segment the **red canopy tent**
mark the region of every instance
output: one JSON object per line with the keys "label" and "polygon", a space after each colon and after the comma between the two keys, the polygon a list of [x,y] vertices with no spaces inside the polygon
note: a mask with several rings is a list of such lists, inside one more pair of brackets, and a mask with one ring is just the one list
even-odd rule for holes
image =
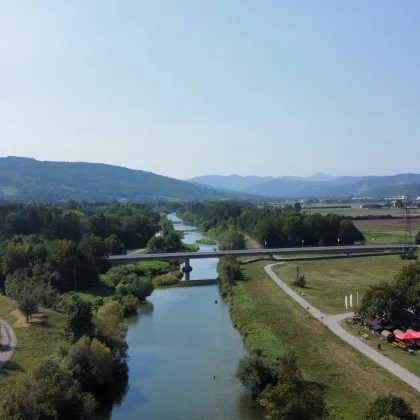
{"label": "red canopy tent", "polygon": [[397,338],[401,340],[406,340],[420,338],[420,333],[418,333],[419,335],[419,337],[417,337],[414,335],[410,333],[404,333],[400,334],[397,334],[396,337]]}
{"label": "red canopy tent", "polygon": [[413,335],[415,339],[420,339],[420,332],[415,332],[411,334]]}

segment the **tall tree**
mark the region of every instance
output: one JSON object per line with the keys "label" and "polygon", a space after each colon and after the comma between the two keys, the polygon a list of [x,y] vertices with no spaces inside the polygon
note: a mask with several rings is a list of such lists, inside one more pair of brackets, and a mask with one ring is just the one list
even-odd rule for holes
{"label": "tall tree", "polygon": [[68,308],[67,315],[67,319],[65,329],[66,336],[72,341],[76,341],[84,336],[90,337],[93,335],[94,327],[93,320],[92,307],[91,303],[83,301],[78,295],[74,295],[71,299]]}

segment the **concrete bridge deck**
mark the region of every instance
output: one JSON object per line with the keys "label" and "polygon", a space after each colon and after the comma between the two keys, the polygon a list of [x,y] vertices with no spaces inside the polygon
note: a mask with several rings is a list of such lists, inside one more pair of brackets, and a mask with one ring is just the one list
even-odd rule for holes
{"label": "concrete bridge deck", "polygon": [[[109,258],[112,265],[118,265],[133,262],[160,260],[184,260],[210,258],[217,258],[225,256],[233,256],[237,257],[252,256],[271,255],[280,254],[284,255],[293,254],[320,254],[367,253],[387,251],[400,251],[407,250],[407,245],[397,244],[391,244],[389,245],[363,245],[341,246],[319,246],[315,247],[283,248],[250,249],[244,250],[219,250],[212,252],[166,252],[150,254],[131,254],[110,256]],[[418,249],[418,245],[414,245],[409,248]]]}

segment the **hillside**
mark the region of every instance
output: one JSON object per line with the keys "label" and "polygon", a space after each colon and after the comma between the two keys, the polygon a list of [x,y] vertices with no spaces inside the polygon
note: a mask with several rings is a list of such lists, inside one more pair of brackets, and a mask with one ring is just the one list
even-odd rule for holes
{"label": "hillside", "polygon": [[286,176],[276,178],[268,177],[241,177],[237,175],[225,176],[205,176],[193,178],[195,182],[221,188],[226,188],[251,194],[273,197],[286,197],[290,198],[313,197],[343,196],[347,195],[364,196],[391,196],[408,194],[415,195],[420,195],[420,175],[407,173],[389,176],[367,176],[361,177],[353,176],[334,177],[319,173],[307,178]]}
{"label": "hillside", "polygon": [[251,198],[245,194],[228,191],[222,191],[159,175],[150,172],[103,164],[76,162],[46,162],[28,158],[14,157],[0,158],[0,200],[35,201],[54,202],[64,200],[108,201],[117,200],[125,200],[139,202],[149,201],[155,199],[180,200],[204,200],[234,198]]}

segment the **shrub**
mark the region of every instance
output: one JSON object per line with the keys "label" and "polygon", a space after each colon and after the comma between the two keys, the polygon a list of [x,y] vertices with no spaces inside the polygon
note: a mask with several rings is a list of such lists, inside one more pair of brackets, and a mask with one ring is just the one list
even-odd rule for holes
{"label": "shrub", "polygon": [[137,307],[139,303],[139,300],[134,296],[130,294],[122,297],[120,302],[121,304],[124,308],[124,316],[129,316],[133,314],[137,313]]}
{"label": "shrub", "polygon": [[299,275],[298,278],[292,283],[296,286],[303,288],[306,286],[307,282],[305,276],[306,275]]}
{"label": "shrub", "polygon": [[154,278],[153,280],[153,284],[157,287],[162,287],[171,285],[175,284],[179,282],[179,276],[172,273],[164,275],[160,275]]}

